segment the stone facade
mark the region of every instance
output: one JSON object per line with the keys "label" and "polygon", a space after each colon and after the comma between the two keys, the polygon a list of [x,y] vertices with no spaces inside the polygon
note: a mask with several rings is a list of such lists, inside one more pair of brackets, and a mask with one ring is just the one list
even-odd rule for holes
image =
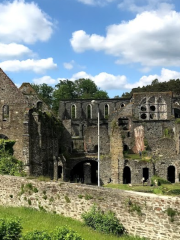
{"label": "stone facade", "polygon": [[[153,240],[175,240],[179,239],[180,233],[180,217],[178,213],[180,212],[180,198],[178,197],[159,196],[154,194],[140,193],[136,192],[105,188],[72,183],[48,182],[43,182],[16,177],[6,176],[0,176],[0,205],[13,206],[18,206],[31,207],[39,210],[44,209],[49,212],[53,212],[77,219],[82,221],[81,214],[87,211],[95,204],[105,211],[113,211],[124,226],[129,234],[144,237]],[[174,221],[168,216],[167,211],[170,208],[175,211]],[[28,188],[29,184],[36,188],[36,193]],[[140,211],[132,210],[131,206],[135,206]],[[86,200],[87,196],[92,199]]]}
{"label": "stone facade", "polygon": [[0,117],[0,138],[15,140],[14,151],[14,156],[18,159],[23,161],[25,170],[26,170],[27,174],[38,175],[47,175],[53,177],[54,173],[54,161],[58,161],[59,153],[59,145],[61,134],[60,127],[59,129],[60,124],[56,118],[53,115],[46,104],[40,99],[35,91],[29,83],[23,83],[21,87],[18,89],[8,76],[0,69]]}
{"label": "stone facade", "polygon": [[[102,184],[111,181],[114,183],[140,183],[142,178],[149,180],[154,173],[173,182],[179,182],[180,166],[180,156],[179,152],[180,146],[179,142],[180,136],[180,125],[176,123],[176,119],[180,117],[180,99],[171,92],[160,92],[158,93],[136,93],[129,99],[105,99],[97,100],[95,106],[92,100],[68,100],[60,102],[59,111],[59,116],[69,134],[68,139],[64,138],[64,143],[69,150],[70,155],[67,161],[68,170],[67,176],[73,175],[74,173],[79,174],[75,169],[77,164],[79,166],[89,162],[94,162],[91,171],[95,171],[97,182],[97,157],[98,147],[97,138],[98,128],[97,115],[99,110],[100,121],[99,125],[100,131],[100,175]],[[146,151],[148,161],[144,161],[136,159],[130,160],[125,157],[125,152],[137,154]],[[153,157],[156,159],[155,163],[149,160]],[[80,175],[84,176],[83,167],[81,166],[82,171]],[[70,179],[76,181],[76,175]]]}

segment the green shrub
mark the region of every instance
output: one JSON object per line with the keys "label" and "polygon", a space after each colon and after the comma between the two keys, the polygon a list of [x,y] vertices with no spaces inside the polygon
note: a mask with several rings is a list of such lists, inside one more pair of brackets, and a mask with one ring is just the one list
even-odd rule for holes
{"label": "green shrub", "polygon": [[23,235],[22,240],[51,240],[50,234],[48,233],[46,232],[48,231],[38,231],[36,230],[32,232],[28,232],[24,237]]}
{"label": "green shrub", "polygon": [[71,202],[68,196],[66,194],[65,199],[67,203],[70,203]]}
{"label": "green shrub", "polygon": [[116,217],[114,213],[110,211],[106,212],[104,212],[96,207],[97,206],[93,206],[89,212],[82,214],[82,217],[86,225],[98,231],[110,234],[119,235],[123,234],[125,232],[125,228],[124,227],[119,221]]}
{"label": "green shrub", "polygon": [[21,236],[22,227],[20,223],[19,219],[0,219],[0,239],[3,240],[19,240]]}
{"label": "green shrub", "polygon": [[94,198],[90,195],[86,194],[85,196],[85,200],[89,200]]}
{"label": "green shrub", "polygon": [[52,235],[51,240],[84,240],[81,236],[74,231],[66,227],[57,227],[52,233]]}
{"label": "green shrub", "polygon": [[170,195],[180,195],[180,189],[172,189],[168,191],[167,194]]}
{"label": "green shrub", "polygon": [[170,221],[173,222],[174,220],[174,218],[177,213],[177,211],[169,207],[166,211],[168,216],[170,217]]}
{"label": "green shrub", "polygon": [[170,184],[172,183],[167,180],[162,178],[155,175],[151,178],[151,184],[154,185],[155,185],[154,182],[154,180],[157,180],[158,184],[158,186],[162,185],[163,184]]}

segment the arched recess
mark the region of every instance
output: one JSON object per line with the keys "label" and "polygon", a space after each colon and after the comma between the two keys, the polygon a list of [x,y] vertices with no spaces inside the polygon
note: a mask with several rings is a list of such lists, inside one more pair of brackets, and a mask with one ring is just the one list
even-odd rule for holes
{"label": "arched recess", "polygon": [[175,167],[171,165],[171,166],[168,167],[167,172],[167,177],[168,181],[172,182],[170,183],[175,183]]}
{"label": "arched recess", "polygon": [[71,119],[75,119],[76,117],[76,105],[74,103],[71,107]]}
{"label": "arched recess", "polygon": [[0,139],[4,139],[7,140],[8,138],[8,137],[2,134],[0,134]]}
{"label": "arched recess", "polygon": [[109,115],[109,105],[107,104],[105,104],[104,109],[104,118],[107,119]]}
{"label": "arched recess", "polygon": [[145,183],[149,178],[149,168],[143,168],[143,176]]}
{"label": "arched recess", "polygon": [[123,184],[127,184],[131,183],[131,171],[129,167],[127,166],[126,166],[123,171]]}
{"label": "arched recess", "polygon": [[90,173],[91,177],[91,183],[93,184],[97,184],[97,175],[98,165],[97,161],[91,160],[85,160],[87,161],[83,161],[76,164],[72,169],[70,173],[70,180],[73,182],[79,182],[84,183],[84,180],[86,176],[83,174],[85,174],[84,171],[84,164],[86,163],[90,163],[91,167]]}
{"label": "arched recess", "polygon": [[87,105],[87,111],[86,109],[87,115],[87,119],[91,119],[92,117],[92,107],[89,103],[89,105]]}
{"label": "arched recess", "polygon": [[42,101],[38,101],[37,104],[37,110],[40,110],[41,112],[42,108],[42,103],[43,105]]}
{"label": "arched recess", "polygon": [[3,121],[8,121],[9,119],[9,105],[4,105],[2,111],[2,117]]}

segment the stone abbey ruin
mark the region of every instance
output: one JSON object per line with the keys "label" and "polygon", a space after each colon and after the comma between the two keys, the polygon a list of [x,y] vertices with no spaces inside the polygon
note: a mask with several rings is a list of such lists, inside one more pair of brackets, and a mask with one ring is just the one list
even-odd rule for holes
{"label": "stone abbey ruin", "polygon": [[98,105],[92,105],[92,99],[77,99],[60,101],[58,118],[54,117],[51,111],[45,103],[40,99],[35,91],[29,83],[25,83],[18,89],[5,73],[0,68],[0,100],[1,108],[0,115],[1,121],[0,134],[0,138],[15,140],[14,151],[15,157],[23,161],[27,173],[31,175],[47,175],[55,179],[61,178],[65,181],[83,182],[89,184],[97,184],[97,155],[98,149],[97,126],[97,113],[99,108],[100,116],[100,175],[101,183],[113,182],[114,183],[141,183],[142,178],[147,182],[155,174],[172,182],[179,182],[180,166],[180,120],[180,98],[171,92],[151,92],[135,93],[130,99],[105,99],[97,100]]}

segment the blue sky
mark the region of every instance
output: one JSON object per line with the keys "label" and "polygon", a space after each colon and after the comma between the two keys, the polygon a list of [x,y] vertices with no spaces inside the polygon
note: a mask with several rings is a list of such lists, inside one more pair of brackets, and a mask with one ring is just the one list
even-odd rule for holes
{"label": "blue sky", "polygon": [[0,1],[0,66],[19,87],[24,82],[40,84],[45,83],[54,86],[58,83],[59,79],[66,79],[75,80],[81,78],[89,78],[93,80],[100,89],[107,91],[110,97],[120,95],[124,92],[132,90],[131,88],[150,84],[156,77],[161,81],[180,78],[180,0],[38,0],[34,1],[28,0]]}

